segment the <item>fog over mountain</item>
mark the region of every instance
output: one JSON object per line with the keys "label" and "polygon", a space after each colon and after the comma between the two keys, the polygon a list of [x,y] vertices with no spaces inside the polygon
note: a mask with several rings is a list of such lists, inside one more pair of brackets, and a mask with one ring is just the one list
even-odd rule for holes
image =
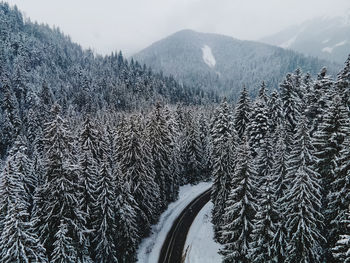
{"label": "fog over mountain", "polygon": [[273,35],[265,37],[261,39],[262,42],[301,52],[307,55],[316,56],[320,58],[342,63],[347,56],[350,50],[350,11],[348,14],[343,16],[330,17],[324,16],[312,19],[296,25],[287,28]]}
{"label": "fog over mountain", "polygon": [[350,8],[350,0],[310,0],[306,1],[300,0],[252,0],[248,1],[240,0],[222,0],[218,1],[212,0],[150,0],[146,1],[134,0],[105,0],[97,2],[90,0],[65,0],[57,1],[37,0],[33,1],[23,0],[11,0],[7,1],[12,5],[16,4],[21,11],[32,20],[52,26],[58,26],[62,31],[71,36],[73,41],[77,42],[85,48],[90,48],[99,54],[108,54],[117,50],[122,50],[124,54],[131,55],[163,37],[187,28],[202,32],[208,32],[222,34],[245,40],[257,40],[263,37],[280,31],[291,25],[322,15],[334,16],[342,14],[345,10]]}

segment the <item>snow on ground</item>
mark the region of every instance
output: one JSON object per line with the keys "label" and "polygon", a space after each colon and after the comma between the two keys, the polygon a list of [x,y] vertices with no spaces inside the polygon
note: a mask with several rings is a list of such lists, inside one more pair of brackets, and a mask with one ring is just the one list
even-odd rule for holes
{"label": "snow on ground", "polygon": [[179,195],[179,199],[169,205],[166,211],[162,214],[158,223],[152,227],[151,233],[150,237],[143,239],[139,247],[137,255],[138,255],[138,263],[154,263],[158,262],[160,251],[164,241],[173,224],[176,219],[187,205],[196,197],[211,187],[212,182],[202,182],[196,185],[187,185],[180,187]]}
{"label": "snow on ground", "polygon": [[211,211],[213,207],[213,202],[209,201],[198,214],[193,223],[190,229],[186,240],[185,249],[187,248],[185,263],[217,263],[222,262],[222,259],[218,252],[220,248],[220,244],[216,243],[214,240],[214,235],[213,226],[211,222]]}
{"label": "snow on ground", "polygon": [[204,45],[202,48],[202,57],[204,61],[208,66],[212,68],[216,65],[216,61],[211,49],[208,45]]}

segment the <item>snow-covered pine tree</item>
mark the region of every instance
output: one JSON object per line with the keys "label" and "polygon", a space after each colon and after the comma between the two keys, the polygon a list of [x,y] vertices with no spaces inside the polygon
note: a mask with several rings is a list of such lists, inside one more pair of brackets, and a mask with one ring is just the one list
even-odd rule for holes
{"label": "snow-covered pine tree", "polygon": [[123,114],[119,116],[115,131],[115,136],[114,140],[115,148],[115,156],[113,157],[116,162],[120,163],[123,156],[123,150],[122,152],[123,145],[123,141],[125,137],[125,134],[127,126],[127,121],[125,115],[123,115]]}
{"label": "snow-covered pine tree", "polygon": [[339,237],[332,251],[334,258],[339,262],[346,263],[350,263],[350,229],[349,231],[350,223],[350,217],[349,208],[345,215],[345,217],[342,221],[344,231]]}
{"label": "snow-covered pine tree", "polygon": [[174,200],[174,192],[176,181],[174,180],[171,168],[172,156],[172,150],[173,144],[171,134],[166,121],[164,114],[163,106],[158,102],[150,115],[147,123],[148,137],[151,148],[151,153],[153,158],[153,162],[155,173],[155,182],[158,184],[160,193],[159,203],[161,211],[167,207],[168,203]]}
{"label": "snow-covered pine tree", "polygon": [[[99,152],[100,148],[98,138],[98,132],[94,125],[90,119],[90,117],[87,117],[84,122],[80,132],[79,133],[79,145],[78,152],[79,170],[78,181],[80,192],[78,197],[80,205],[84,212],[86,216],[86,227],[91,230],[95,228],[94,221],[97,221],[97,216],[98,216],[95,212],[96,201],[97,197],[96,186],[98,179],[99,156]],[[95,233],[93,232],[86,236],[88,244],[95,238],[94,237]],[[96,247],[94,243],[92,247]]]}
{"label": "snow-covered pine tree", "polygon": [[6,160],[2,169],[0,176],[0,197],[1,195],[0,202],[0,233],[4,232],[3,231],[5,217],[7,216],[9,208],[9,204],[11,203],[15,203],[16,185],[13,179],[12,178],[17,173],[13,157],[9,156]]}
{"label": "snow-covered pine tree", "polygon": [[33,222],[28,212],[30,204],[28,202],[27,194],[25,189],[22,170],[20,167],[20,158],[15,158],[22,153],[12,151],[11,152],[6,161],[4,169],[0,177],[0,194],[3,198],[0,205],[1,219],[0,226],[2,226],[0,237],[0,252],[1,262],[7,263],[18,262],[47,262],[45,251],[34,230],[33,226]]}
{"label": "snow-covered pine tree", "polygon": [[34,231],[32,222],[27,211],[28,210],[26,202],[18,194],[14,203],[9,203],[9,209],[4,221],[4,229],[0,236],[0,240],[1,262],[5,263],[20,262],[36,262],[41,263],[48,262],[45,254],[45,250]]}
{"label": "snow-covered pine tree", "polygon": [[32,162],[28,156],[28,151],[27,147],[28,143],[22,136],[18,136],[15,141],[13,147],[9,150],[9,155],[13,156],[17,164],[19,173],[20,173],[22,182],[25,192],[23,197],[29,205],[28,209],[30,209],[33,202],[34,189],[35,189],[37,183],[37,179],[35,174],[34,174]]}
{"label": "snow-covered pine tree", "polygon": [[244,86],[241,92],[240,97],[236,105],[234,113],[234,127],[237,133],[239,140],[242,140],[244,134],[245,134],[247,127],[249,123],[250,117],[251,108],[250,103],[251,105],[249,96],[245,87]]}
{"label": "snow-covered pine tree", "polygon": [[76,248],[72,245],[73,241],[68,232],[68,228],[67,223],[65,223],[64,219],[61,219],[59,225],[57,232],[55,234],[54,248],[52,254],[52,258],[50,262],[57,263],[66,263],[75,262],[77,259],[77,253]]}
{"label": "snow-covered pine tree", "polygon": [[13,90],[8,83],[4,83],[1,89],[2,97],[0,101],[0,105],[3,111],[2,130],[2,138],[3,140],[2,145],[2,149],[0,150],[0,154],[5,154],[7,150],[11,148],[13,143],[20,131],[22,123],[20,116],[19,107],[18,102]]}
{"label": "snow-covered pine tree", "polygon": [[273,159],[273,164],[271,170],[271,179],[273,182],[274,190],[275,204],[278,210],[278,217],[276,220],[276,229],[274,238],[272,242],[272,247],[274,259],[277,262],[284,262],[286,256],[287,234],[287,230],[285,224],[285,214],[284,210],[285,206],[283,197],[284,197],[288,188],[288,183],[286,178],[287,172],[287,166],[288,156],[285,143],[287,135],[282,121],[282,123],[278,125],[275,134],[277,136],[277,140],[275,146],[272,161]]}
{"label": "snow-covered pine tree", "polygon": [[256,162],[258,186],[256,195],[258,202],[256,215],[254,221],[254,228],[252,232],[252,241],[250,245],[250,258],[252,262],[257,262],[261,263],[266,262],[275,262],[273,248],[273,240],[277,228],[276,224],[278,221],[279,212],[276,203],[276,195],[275,197],[276,186],[272,176],[273,158],[273,151],[271,145],[271,139],[268,132],[259,150]]}
{"label": "snow-covered pine tree", "polygon": [[203,176],[202,176],[204,180],[208,180],[211,176],[211,166],[212,168],[211,161],[211,156],[209,128],[207,116],[204,112],[201,112],[198,117],[199,134],[200,140],[200,144],[202,149],[201,152],[203,153],[202,162],[203,172]]}
{"label": "snow-covered pine tree", "polygon": [[168,107],[165,107],[164,110],[165,117],[172,141],[171,161],[170,168],[173,179],[174,184],[173,193],[171,197],[172,201],[176,200],[178,196],[180,183],[180,178],[181,164],[182,162],[180,152],[180,147],[179,143],[180,141],[179,136],[178,125],[174,116],[174,112],[170,111]]}
{"label": "snow-covered pine tree", "polygon": [[249,135],[248,140],[249,138],[249,144],[251,148],[252,157],[256,157],[264,142],[265,141],[269,123],[268,118],[268,110],[266,102],[267,101],[267,97],[265,93],[265,85],[262,86],[259,92],[259,96],[254,102],[252,108],[252,112],[250,116],[250,122],[247,129]]}
{"label": "snow-covered pine tree", "polygon": [[44,167],[45,171],[45,183],[37,194],[36,207],[36,220],[41,237],[49,257],[49,261],[53,260],[53,256],[60,257],[55,250],[55,241],[59,242],[56,234],[60,231],[62,221],[67,229],[66,236],[67,242],[70,242],[69,247],[73,249],[79,262],[89,262],[90,260],[81,249],[86,246],[86,234],[88,231],[86,227],[86,215],[82,208],[78,198],[81,192],[78,182],[78,167],[77,162],[72,154],[73,148],[73,139],[67,126],[66,122],[59,114],[60,109],[58,105],[54,105],[52,109],[52,115],[56,115],[54,119],[46,125],[44,141],[45,143],[45,155],[46,155]]}
{"label": "snow-covered pine tree", "polygon": [[284,119],[285,123],[285,127],[287,134],[286,142],[287,150],[290,151],[292,147],[293,143],[294,136],[296,132],[296,125],[297,125],[300,113],[300,99],[298,94],[297,89],[294,84],[293,75],[288,73],[286,77],[280,85],[282,106],[282,115]]}
{"label": "snow-covered pine tree", "polygon": [[37,113],[31,108],[30,108],[27,113],[26,116],[26,128],[27,126],[26,133],[26,137],[28,141],[29,145],[33,147],[34,144],[38,137],[42,135],[42,131],[38,121],[37,118]]}
{"label": "snow-covered pine tree", "polygon": [[212,218],[214,226],[216,240],[220,241],[220,231],[223,224],[223,216],[226,202],[231,189],[231,185],[232,175],[235,168],[235,161],[236,157],[235,152],[235,147],[236,143],[233,137],[235,133],[233,126],[232,117],[227,101],[225,99],[215,112],[213,119],[215,123],[212,128],[211,135],[213,139],[212,143],[213,147],[212,153],[213,165],[212,173],[213,183],[211,197],[213,203]]}
{"label": "snow-covered pine tree", "polygon": [[322,251],[321,243],[325,241],[322,232],[323,215],[321,213],[321,196],[320,175],[314,169],[315,158],[313,154],[314,149],[312,145],[307,126],[307,121],[306,117],[302,115],[296,129],[297,131],[294,137],[295,142],[292,148],[288,162],[287,177],[289,187],[283,200],[286,223],[286,227],[288,231],[288,239],[286,262],[320,262]]}
{"label": "snow-covered pine tree", "polygon": [[268,103],[269,99],[269,98],[267,94],[267,90],[265,82],[266,81],[262,81],[262,82],[259,89],[258,94],[258,98],[264,102],[266,104]]}
{"label": "snow-covered pine tree", "polygon": [[234,172],[232,176],[232,187],[226,205],[224,217],[224,224],[222,232],[223,248],[220,252],[224,257],[223,262],[228,263],[239,262],[246,263],[250,262],[249,255],[249,244],[252,240],[253,220],[255,216],[257,208],[257,205],[255,197],[257,194],[256,183],[257,185],[256,170],[252,162],[248,144],[244,138],[238,148],[237,157],[237,161]]}
{"label": "snow-covered pine tree", "polygon": [[282,122],[282,115],[281,100],[279,94],[275,89],[271,94],[267,104],[268,108],[268,116],[269,132],[272,138],[274,134],[275,139],[274,143],[275,143],[278,137],[278,135],[274,133],[276,132],[277,128]]}
{"label": "snow-covered pine tree", "polygon": [[119,263],[131,263],[136,261],[136,251],[138,244],[140,240],[140,232],[138,228],[137,220],[137,216],[138,212],[137,204],[130,192],[130,187],[128,182],[119,182],[120,189],[118,191],[119,193],[116,199],[116,206],[117,216],[116,218],[118,230],[115,235],[115,239],[117,240],[116,249],[118,252],[117,256]]}
{"label": "snow-covered pine tree", "polygon": [[346,106],[349,111],[350,107],[350,53],[349,56],[345,63],[345,65],[343,69],[341,70],[337,76],[337,81],[336,79],[335,87],[340,95],[341,95],[344,105],[346,105]]}
{"label": "snow-covered pine tree", "polygon": [[115,181],[113,177],[106,154],[104,158],[100,164],[101,168],[100,168],[96,184],[96,190],[97,198],[94,207],[95,221],[92,223],[95,227],[93,245],[94,243],[95,255],[95,261],[102,263],[118,263],[116,245],[118,241],[116,238],[117,229],[116,220],[117,216],[116,211]]}
{"label": "snow-covered pine tree", "polygon": [[198,123],[192,109],[189,109],[186,113],[186,123],[184,139],[183,150],[183,164],[186,181],[188,183],[194,184],[199,182],[203,177],[203,168],[202,164],[203,154],[201,146],[200,138],[200,134],[199,130]]}
{"label": "snow-covered pine tree", "polygon": [[[315,148],[315,155],[317,158],[317,162],[315,166],[316,171],[320,174],[321,178],[320,184],[322,188],[321,193],[322,209],[325,221],[325,227],[324,232],[327,242],[325,245],[325,254],[327,262],[334,260],[330,250],[334,245],[340,233],[340,229],[335,225],[331,227],[331,221],[335,219],[342,209],[342,215],[346,211],[348,204],[342,204],[342,200],[338,196],[345,185],[339,185],[339,181],[335,183],[336,176],[335,172],[337,168],[337,160],[343,147],[344,140],[349,136],[350,128],[346,108],[338,95],[334,94],[333,98],[329,105],[329,108],[322,118],[322,122],[318,124],[319,128],[315,133],[313,144]],[[343,176],[339,174],[338,179],[343,180]]]}
{"label": "snow-covered pine tree", "polygon": [[328,106],[329,101],[332,96],[333,80],[327,74],[327,68],[324,67],[318,75],[316,80],[314,81],[313,85],[311,85],[309,93],[306,94],[307,108],[307,115],[311,122],[311,136],[315,132],[319,130],[319,125],[322,123],[324,114],[327,112]]}
{"label": "snow-covered pine tree", "polygon": [[138,221],[137,224],[142,227],[141,235],[148,233],[151,223],[154,223],[159,213],[159,187],[155,182],[155,174],[152,157],[149,153],[151,152],[148,142],[145,140],[143,132],[144,128],[141,123],[140,115],[132,115],[127,124],[124,135],[121,151],[124,153],[120,161],[120,167],[124,182],[128,182],[130,187],[130,192],[134,198],[139,208],[137,217]]}

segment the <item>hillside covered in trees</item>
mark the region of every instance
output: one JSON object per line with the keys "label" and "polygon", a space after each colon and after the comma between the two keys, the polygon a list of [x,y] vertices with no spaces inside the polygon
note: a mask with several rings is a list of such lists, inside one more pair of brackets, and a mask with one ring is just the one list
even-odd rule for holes
{"label": "hillside covered in trees", "polygon": [[269,90],[277,89],[279,84],[287,73],[293,71],[297,68],[314,75],[324,66],[327,66],[330,75],[336,74],[342,66],[335,63],[309,56],[306,56],[291,50],[285,50],[279,47],[274,46],[252,41],[246,41],[233,38],[228,36],[217,34],[196,32],[192,30],[182,30],[156,42],[134,55],[133,57],[155,69],[174,76],[176,80],[191,86],[198,86],[209,93],[214,91],[223,96],[226,96],[229,101],[237,101],[241,88],[245,86],[249,94],[255,97],[258,91],[261,81],[264,79]]}
{"label": "hillside covered in trees", "polygon": [[2,3],[0,7],[0,225],[0,262],[74,262],[129,263],[136,262],[136,251],[141,240],[149,234],[151,227],[170,203],[177,199],[179,186],[212,179],[213,220],[217,241],[224,245],[222,252],[224,262],[330,262],[349,262],[349,191],[350,126],[349,122],[350,94],[350,57],[336,79],[329,77],[325,68],[315,77],[300,70],[287,74],[276,92],[267,93],[268,86],[263,81],[257,97],[253,102],[246,89],[242,90],[239,100],[234,107],[225,100],[218,106],[209,102],[217,99],[214,94],[210,97],[203,91],[178,84],[173,78],[154,73],[136,62],[125,60],[121,53],[103,57],[84,51],[56,29],[26,21],[18,10]]}
{"label": "hillside covered in trees", "polygon": [[94,54],[89,50],[85,51],[57,29],[52,29],[47,26],[24,20],[22,14],[16,9],[3,2],[0,6],[0,92],[6,96],[13,96],[9,100],[11,111],[10,116],[4,116],[5,109],[3,104],[0,114],[0,125],[2,129],[8,129],[6,117],[11,119],[12,131],[2,131],[4,135],[0,142],[0,155],[4,156],[7,146],[11,144],[9,136],[15,137],[19,132],[18,121],[26,121],[30,109],[36,109],[35,114],[44,114],[43,107],[49,108],[55,102],[59,103],[65,113],[74,114],[74,112],[96,112],[102,110],[135,110],[144,108],[158,101],[169,103],[181,102],[187,104],[200,104],[209,100],[202,91],[180,85],[172,78],[153,73],[150,69],[140,65],[138,62],[125,60],[121,52],[102,57]]}
{"label": "hillside covered in trees", "polygon": [[350,234],[349,222],[350,188],[349,182],[350,124],[350,55],[344,67],[335,80],[329,77],[324,67],[315,79],[297,69],[293,74],[288,74],[280,85],[280,91],[267,94],[265,85],[261,86],[258,97],[253,101],[249,98],[246,90],[242,90],[240,98],[234,109],[225,101],[217,109],[212,119],[212,172],[214,183],[212,191],[213,211],[213,221],[215,228],[216,240],[224,246],[220,252],[225,262],[349,262]]}

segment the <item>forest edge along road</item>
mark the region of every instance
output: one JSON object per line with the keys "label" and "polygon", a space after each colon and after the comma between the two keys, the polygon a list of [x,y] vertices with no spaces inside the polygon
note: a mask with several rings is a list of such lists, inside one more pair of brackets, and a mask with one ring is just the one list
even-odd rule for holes
{"label": "forest edge along road", "polygon": [[190,228],[192,223],[199,212],[210,199],[211,189],[208,189],[193,200],[181,213],[175,221],[169,232],[163,245],[161,251],[158,262],[161,263],[180,263],[182,259],[184,246],[186,241],[187,234]]}

